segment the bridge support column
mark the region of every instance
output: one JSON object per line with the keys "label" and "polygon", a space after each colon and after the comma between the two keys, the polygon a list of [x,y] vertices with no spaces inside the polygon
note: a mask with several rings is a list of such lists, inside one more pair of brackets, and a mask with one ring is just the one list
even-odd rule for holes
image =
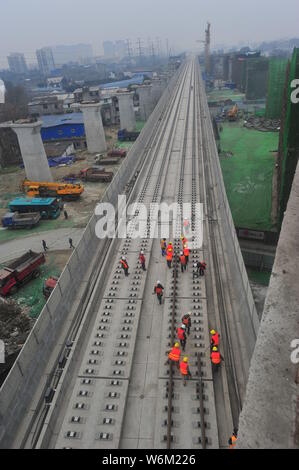
{"label": "bridge support column", "polygon": [[117,94],[119,105],[120,125],[121,129],[126,129],[127,131],[131,131],[135,130],[136,125],[136,121],[134,109],[133,104],[133,93],[129,92],[119,93]]}
{"label": "bridge support column", "polygon": [[100,109],[101,107],[99,103],[87,103],[81,105],[81,109],[83,113],[84,125],[88,151],[90,153],[96,153],[105,152],[107,148],[106,143],[105,136]]}
{"label": "bridge support column", "polygon": [[146,121],[150,115],[152,111],[153,107],[152,106],[152,95],[151,97],[152,86],[150,85],[142,85],[137,87],[137,92],[139,96],[139,104],[140,116],[141,120]]}

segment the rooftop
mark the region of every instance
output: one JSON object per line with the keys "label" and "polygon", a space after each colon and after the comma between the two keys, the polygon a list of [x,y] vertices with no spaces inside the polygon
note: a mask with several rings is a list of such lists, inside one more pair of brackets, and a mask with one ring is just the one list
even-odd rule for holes
{"label": "rooftop", "polygon": [[81,113],[67,113],[69,114],[53,115],[49,115],[41,116],[40,119],[42,122],[42,128],[47,128],[61,125],[66,124],[84,124],[83,118],[83,114]]}

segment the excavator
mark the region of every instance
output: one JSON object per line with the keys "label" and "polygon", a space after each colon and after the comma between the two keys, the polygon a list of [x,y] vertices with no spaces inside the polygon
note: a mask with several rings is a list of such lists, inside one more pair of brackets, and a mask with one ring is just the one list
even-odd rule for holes
{"label": "excavator", "polygon": [[228,120],[231,121],[236,121],[238,117],[238,108],[236,104],[228,111],[227,116]]}
{"label": "excavator", "polygon": [[84,190],[84,186],[78,183],[74,184],[63,183],[55,182],[36,182],[25,179],[22,184],[22,189],[28,197],[59,197],[65,200],[69,201],[78,199]]}

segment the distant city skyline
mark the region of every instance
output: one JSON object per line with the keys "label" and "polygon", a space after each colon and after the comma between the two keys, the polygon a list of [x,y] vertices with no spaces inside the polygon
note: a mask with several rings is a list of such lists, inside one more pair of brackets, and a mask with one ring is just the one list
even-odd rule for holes
{"label": "distant city skyline", "polygon": [[52,0],[50,4],[42,0],[9,0],[11,1],[0,0],[1,16],[0,68],[8,68],[7,56],[11,53],[23,53],[27,64],[37,63],[35,51],[44,47],[53,47],[63,45],[90,44],[93,49],[93,54],[98,56],[104,54],[102,46],[103,42],[130,39],[134,45],[140,37],[146,45],[149,37],[155,41],[158,36],[161,41],[161,48],[166,51],[166,39],[170,48],[176,51],[189,49],[200,50],[196,40],[204,38],[204,31],[207,20],[211,22],[211,49],[217,44],[229,46],[290,38],[298,36],[299,13],[298,0],[271,0],[251,0],[250,7],[236,0],[216,0],[208,2],[204,0],[189,0],[185,2],[177,0],[152,0],[148,2],[142,2],[135,0],[127,0],[125,9],[123,1],[115,0],[112,9],[110,5],[98,0],[85,0],[82,10],[82,2],[78,0]]}

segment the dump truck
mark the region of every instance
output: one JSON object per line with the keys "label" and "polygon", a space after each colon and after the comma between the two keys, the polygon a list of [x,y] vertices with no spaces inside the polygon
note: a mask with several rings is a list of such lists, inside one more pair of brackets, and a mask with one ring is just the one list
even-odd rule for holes
{"label": "dump truck", "polygon": [[135,141],[138,137],[140,133],[141,132],[135,131],[128,131],[125,129],[120,129],[118,132],[118,140],[121,141]]}
{"label": "dump truck", "polygon": [[85,168],[80,171],[80,177],[83,181],[94,182],[109,182],[112,180],[113,176],[113,172],[109,172],[105,171],[105,168],[99,166],[95,166],[93,167]]}
{"label": "dump truck", "polygon": [[2,226],[9,229],[28,228],[32,228],[38,224],[41,218],[40,212],[23,213],[15,212],[10,212],[5,214],[2,218]]}
{"label": "dump truck", "polygon": [[44,283],[43,288],[43,294],[46,300],[47,299],[48,299],[56,286],[58,279],[58,278],[54,276],[50,276]]}
{"label": "dump truck", "polygon": [[63,204],[61,199],[57,198],[16,198],[9,203],[9,212],[16,212],[24,214],[30,214],[34,213],[39,212],[42,219],[55,219],[59,217],[60,213],[63,208]]}
{"label": "dump truck", "polygon": [[75,184],[71,184],[55,182],[36,182],[25,179],[22,184],[22,190],[26,192],[28,197],[33,197],[37,196],[44,197],[56,197],[58,196],[64,199],[69,201],[78,199],[84,191],[84,187],[79,183]]}
{"label": "dump truck", "polygon": [[122,157],[122,158],[126,157],[127,154],[126,150],[122,149],[116,149],[118,148],[110,150],[107,154],[110,157]]}
{"label": "dump truck", "polygon": [[36,253],[30,250],[29,251],[17,259],[10,263],[4,266],[0,270],[0,295],[5,296],[16,293],[17,289],[30,280],[39,276],[39,266],[45,263],[45,257],[43,253]]}

